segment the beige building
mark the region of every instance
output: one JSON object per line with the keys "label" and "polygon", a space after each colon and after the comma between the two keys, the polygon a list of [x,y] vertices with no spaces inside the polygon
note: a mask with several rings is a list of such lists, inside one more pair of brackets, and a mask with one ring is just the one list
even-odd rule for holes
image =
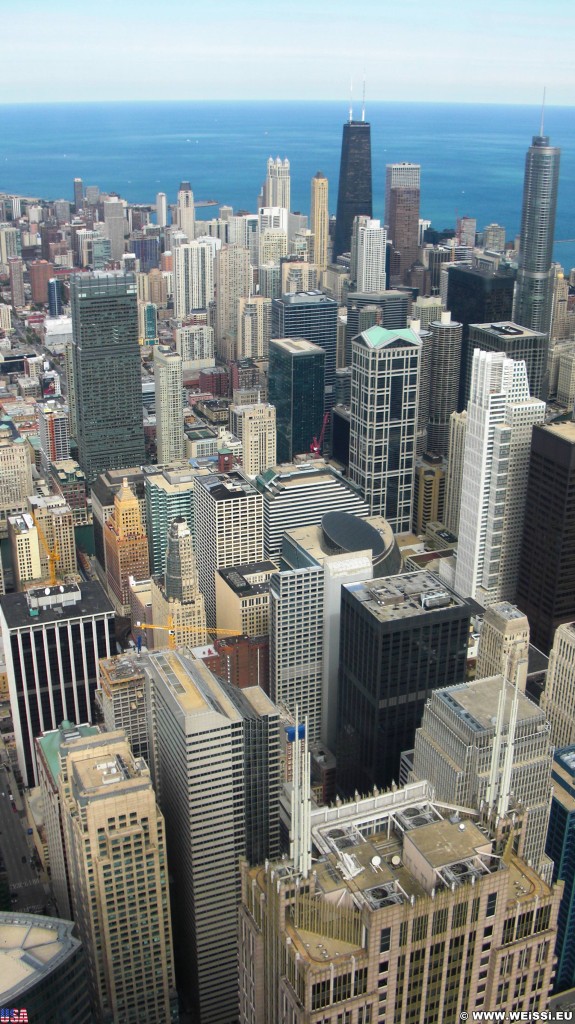
{"label": "beige building", "polygon": [[313,236],[313,262],[321,272],[327,268],[329,236],[328,180],[319,170],[311,181],[311,196],[310,225]]}
{"label": "beige building", "polygon": [[189,644],[195,646],[207,643],[205,600],[199,589],[195,557],[191,532],[184,518],[179,516],[171,523],[168,532],[164,575],[153,577],[151,584],[152,623],[155,629],[153,647],[164,648],[171,644],[176,647]]}
{"label": "beige building", "polygon": [[298,871],[291,860],[251,868],[242,864],[242,901],[240,909],[240,1024],[325,1024],[374,1024],[388,1020],[401,1024],[453,1024],[474,1011],[532,1011],[546,1008],[553,976],[556,921],[563,883],[550,887],[523,861],[468,814],[454,815],[434,804],[431,786],[422,782],[394,791],[311,813],[313,872]]}
{"label": "beige building", "polygon": [[486,608],[478,646],[476,677],[481,679],[500,674],[506,674],[510,681],[517,684],[523,694],[526,688],[529,646],[529,623],[527,617],[514,605],[508,602],[500,602]]}
{"label": "beige building", "polygon": [[269,579],[278,570],[274,562],[267,560],[259,562],[219,569],[215,576],[215,583],[217,626],[218,630],[229,630],[230,634],[234,633],[255,637],[268,634],[270,613]]}
{"label": "beige building", "polygon": [[149,576],[149,559],[147,538],[142,522],[139,501],[125,478],[122,485],[114,497],[114,511],[104,526],[104,535],[106,575],[108,593],[119,615],[128,615],[130,610],[129,578],[144,579]]}
{"label": "beige building", "polygon": [[135,652],[124,652],[123,654],[99,660],[99,688],[96,692],[95,699],[101,710],[105,728],[109,732],[120,729],[125,732],[135,757],[142,757],[149,764],[150,755],[147,718],[146,713],[145,680],[141,656]]}
{"label": "beige building", "polygon": [[135,758],[123,731],[77,739],[68,745],[58,778],[74,918],[88,959],[90,988],[99,1023],[111,1020],[135,1024],[153,1024],[177,1019],[164,821],[156,802],[147,765],[141,758]]}
{"label": "beige building", "polygon": [[444,521],[446,526],[453,534],[458,535],[461,500],[461,490],[467,421],[467,411],[451,413],[449,428],[449,441],[445,497],[445,514]]}
{"label": "beige building", "polygon": [[274,405],[260,403],[252,405],[231,405],[230,410],[230,428],[232,432],[242,443],[242,465],[244,473],[250,477],[254,477],[264,472],[276,464],[276,410]]}
{"label": "beige building", "polygon": [[575,719],[574,715],[575,697],[575,622],[561,624],[556,630],[550,655],[545,689],[541,698],[541,705],[551,726],[551,741],[556,748],[562,748],[575,743]]}
{"label": "beige building", "polygon": [[216,297],[216,335],[215,339],[216,353],[223,358],[235,358],[235,347],[238,330],[238,298],[249,295],[250,287],[250,259],[248,249],[238,245],[225,245],[217,252],[215,264]]}
{"label": "beige building", "polygon": [[280,263],[280,260],[287,255],[287,248],[288,240],[286,231],[281,229],[269,229],[264,231],[260,234],[259,245],[259,254],[258,265],[269,263]]}
{"label": "beige building", "polygon": [[444,513],[445,484],[446,466],[445,462],[439,455],[425,454],[416,461],[414,485],[413,520],[413,532],[418,535],[424,533],[428,523],[436,521],[443,521]]}
{"label": "beige building", "polygon": [[281,266],[281,294],[291,293],[314,290],[318,289],[318,271],[316,266],[311,262],[299,260],[294,261],[284,262]]}
{"label": "beige building", "polygon": [[261,295],[247,297],[242,295],[238,300],[236,359],[246,358],[267,359],[269,351],[269,343],[271,335],[271,314],[272,304],[271,299]]}
{"label": "beige building", "polygon": [[35,523],[43,535],[45,547],[40,536],[41,577],[50,578],[50,560],[48,552],[53,550],[57,555],[55,570],[59,580],[77,574],[77,564],[74,529],[74,515],[68,503],[60,496],[34,496],[29,497],[28,505]]}
{"label": "beige building", "polygon": [[15,589],[19,591],[24,590],[29,582],[41,579],[40,547],[37,528],[29,514],[8,516],[8,536],[11,550]]}
{"label": "beige building", "polygon": [[157,348],[154,354],[154,375],[156,390],[155,394],[157,459],[158,464],[163,465],[182,459],[184,454],[184,405],[182,357],[174,351]]}
{"label": "beige building", "polygon": [[12,514],[27,511],[27,498],[32,492],[32,466],[30,456],[31,450],[25,439],[19,434],[11,420],[5,417],[0,422],[0,536],[7,536],[7,517]]}

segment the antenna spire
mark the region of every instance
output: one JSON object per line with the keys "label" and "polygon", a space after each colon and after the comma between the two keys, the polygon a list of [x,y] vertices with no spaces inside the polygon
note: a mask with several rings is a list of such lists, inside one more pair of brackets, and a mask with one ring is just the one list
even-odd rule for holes
{"label": "antenna spire", "polygon": [[540,136],[544,136],[544,117],[545,109],[546,91],[546,87],[544,87],[543,92],[542,106],[541,111],[540,132]]}
{"label": "antenna spire", "polygon": [[349,122],[351,123],[353,119],[352,103],[353,101],[353,77],[350,80],[350,95],[349,118]]}
{"label": "antenna spire", "polygon": [[364,72],[363,81],[362,106],[362,113],[361,118],[362,122],[365,122],[365,98],[366,80]]}

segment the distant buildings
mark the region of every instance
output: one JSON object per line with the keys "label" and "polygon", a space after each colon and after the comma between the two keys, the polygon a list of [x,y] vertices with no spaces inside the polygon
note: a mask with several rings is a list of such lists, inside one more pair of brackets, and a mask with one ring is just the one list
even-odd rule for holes
{"label": "distant buildings", "polygon": [[370,124],[365,121],[353,121],[350,112],[350,118],[343,127],[336,220],[336,229],[333,250],[333,263],[341,254],[350,252],[353,221],[356,216],[372,217],[372,184]]}
{"label": "distant buildings", "polygon": [[328,260],[329,230],[328,180],[319,170],[311,181],[311,203],[310,226],[313,236],[313,257],[312,261],[319,270],[326,270]]}

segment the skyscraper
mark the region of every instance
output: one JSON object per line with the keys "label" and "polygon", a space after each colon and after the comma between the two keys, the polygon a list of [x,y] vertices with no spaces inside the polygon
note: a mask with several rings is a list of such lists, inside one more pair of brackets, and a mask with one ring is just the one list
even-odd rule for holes
{"label": "skyscraper", "polygon": [[449,432],[450,416],[457,408],[461,351],[462,326],[459,322],[452,320],[450,312],[444,312],[438,320],[432,322],[429,326],[431,333],[431,358],[429,388],[429,417],[427,427],[427,450],[447,458],[449,446]]}
{"label": "skyscraper", "polygon": [[238,314],[236,352],[236,357],[240,359],[249,358],[268,358],[271,333],[271,299],[261,295],[238,298]]}
{"label": "skyscraper", "polygon": [[406,283],[408,270],[418,257],[419,241],[420,173],[420,166],[412,163],[399,163],[386,165],[385,214],[385,223],[388,229],[388,235],[398,256],[397,282]]}
{"label": "skyscraper", "polygon": [[159,192],[156,196],[156,222],[159,227],[167,227],[167,198],[165,193]]}
{"label": "skyscraper", "polygon": [[291,462],[296,454],[309,453],[314,438],[320,436],[324,411],[325,353],[323,349],[305,340],[297,338],[278,338],[270,341],[269,364],[269,400],[276,407],[277,457],[280,462]]}
{"label": "skyscraper", "polygon": [[23,275],[24,265],[21,256],[13,256],[8,259],[10,286],[11,304],[14,309],[24,308],[25,303],[24,280]]}
{"label": "skyscraper", "polygon": [[149,575],[149,560],[147,536],[143,526],[139,501],[134,492],[129,486],[125,478],[120,488],[114,497],[114,512],[107,520],[104,529],[104,537],[107,585],[109,595],[114,604],[119,615],[129,615],[130,605],[129,580],[132,575],[136,580],[146,579]]}
{"label": "skyscraper", "polygon": [[274,466],[276,462],[276,410],[273,405],[265,403],[246,405],[231,405],[230,410],[230,427],[235,436],[242,441],[242,465],[244,473],[250,477],[254,477]]}
{"label": "skyscraper", "polygon": [[153,625],[166,628],[165,636],[160,635],[160,640],[156,647],[167,646],[168,630],[171,629],[176,646],[183,644],[200,645],[207,641],[205,603],[199,588],[197,571],[191,531],[184,518],[180,516],[172,522],[168,531],[165,564],[165,570],[162,576],[155,576],[152,580],[152,615]]}
{"label": "skyscraper", "polygon": [[156,390],[156,425],[157,461],[159,465],[165,465],[183,458],[184,452],[183,414],[184,399],[182,367],[182,357],[174,351],[157,348],[154,354],[154,374]]}
{"label": "skyscraper", "polygon": [[549,137],[541,135],[533,137],[531,146],[526,155],[520,242],[519,264],[514,305],[513,319],[522,326],[549,334],[552,308],[552,289],[551,266],[553,247],[560,161],[560,149],[549,146]]}
{"label": "skyscraper", "polygon": [[552,772],[553,793],[547,838],[546,851],[554,863],[553,880],[563,879],[564,889],[558,916],[557,929],[555,990],[561,992],[573,987],[575,983],[575,883],[574,847],[575,833],[575,746],[571,745],[555,751]]}
{"label": "skyscraper", "polygon": [[385,228],[381,226],[380,221],[366,218],[364,223],[359,224],[357,230],[357,263],[356,280],[358,292],[379,292],[385,290],[386,284],[386,262],[387,234]]}
{"label": "skyscraper", "polygon": [[192,310],[204,309],[214,300],[214,260],[216,251],[221,247],[218,239],[208,239],[204,238],[177,246],[173,253],[174,314],[179,319],[185,319]]}
{"label": "skyscraper", "polygon": [[397,533],[411,530],[416,441],[418,387],[421,340],[411,329],[395,331],[373,326],[352,340],[352,381],[349,470],[350,479],[359,489],[369,506],[371,515],[383,515]]}
{"label": "skyscraper", "polygon": [[327,266],[328,255],[329,229],[328,184],[328,180],[319,170],[311,181],[311,208],[310,225],[313,236],[313,248],[312,261],[319,270],[325,270]]}
{"label": "skyscraper", "polygon": [[144,462],[144,434],[143,430],[136,287],[134,275],[117,272],[97,272],[72,277],[70,283],[73,327],[72,360],[76,418],[76,436],[79,452],[79,461],[90,484],[104,470],[138,465]]}
{"label": "skyscraper", "polygon": [[236,357],[235,349],[238,330],[238,299],[250,293],[250,257],[248,249],[238,245],[224,245],[217,253],[215,262],[216,300],[216,351],[225,361]]}
{"label": "skyscraper", "polygon": [[372,180],[370,123],[363,121],[353,121],[350,110],[350,120],[344,124],[343,129],[336,220],[336,229],[333,250],[333,262],[343,253],[350,252],[354,217],[364,215],[372,218]]}
{"label": "skyscraper", "polygon": [[104,223],[105,233],[110,242],[111,260],[116,261],[120,261],[125,251],[124,238],[127,227],[125,216],[125,205],[119,198],[114,197],[104,202]]}
{"label": "skyscraper", "polygon": [[572,745],[575,741],[575,721],[573,715],[575,700],[575,622],[561,624],[556,630],[550,654],[545,689],[541,696],[541,705],[550,724],[553,747],[559,748]]}
{"label": "skyscraper", "polygon": [[194,240],[195,232],[195,217],[194,196],[189,182],[183,180],[180,184],[177,196],[176,215],[176,223],[179,228],[185,235],[189,243]]}
{"label": "skyscraper", "polygon": [[525,363],[507,359],[504,354],[476,350],[474,354],[470,400],[468,405],[461,493],[461,506],[455,588],[463,597],[476,597],[482,603],[513,599],[516,585],[523,518],[525,514],[525,497],[532,426],[544,421],[545,403],[530,397]]}
{"label": "skyscraper", "polygon": [[532,644],[547,653],[552,645],[555,631],[558,626],[575,618],[575,546],[573,540],[573,525],[575,514],[575,422],[567,422],[533,427],[525,507],[528,511],[524,519],[516,599],[518,605],[529,617]]}
{"label": "skyscraper", "polygon": [[270,207],[281,207],[289,211],[290,207],[290,163],[287,158],[282,161],[279,156],[274,160],[270,157],[267,163],[267,174],[263,191],[263,206]]}
{"label": "skyscraper", "polygon": [[337,302],[319,291],[288,293],[272,301],[272,338],[285,339],[304,339],[322,348],[325,353],[324,381],[325,395],[324,405],[327,411],[335,405],[335,384],[338,308]]}
{"label": "skyscraper", "polygon": [[76,177],[73,183],[74,203],[74,207],[76,214],[83,208],[84,200],[84,195],[83,182],[82,178]]}

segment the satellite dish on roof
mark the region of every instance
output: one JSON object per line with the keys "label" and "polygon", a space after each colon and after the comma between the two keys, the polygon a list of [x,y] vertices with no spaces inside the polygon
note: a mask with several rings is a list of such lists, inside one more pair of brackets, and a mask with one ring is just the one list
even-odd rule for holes
{"label": "satellite dish on roof", "polygon": [[378,868],[381,864],[381,857],[377,854],[375,854],[371,859],[371,864],[373,868]]}
{"label": "satellite dish on roof", "polygon": [[391,862],[392,866],[396,867],[400,866],[401,862],[401,858],[398,854],[394,854],[391,859]]}

